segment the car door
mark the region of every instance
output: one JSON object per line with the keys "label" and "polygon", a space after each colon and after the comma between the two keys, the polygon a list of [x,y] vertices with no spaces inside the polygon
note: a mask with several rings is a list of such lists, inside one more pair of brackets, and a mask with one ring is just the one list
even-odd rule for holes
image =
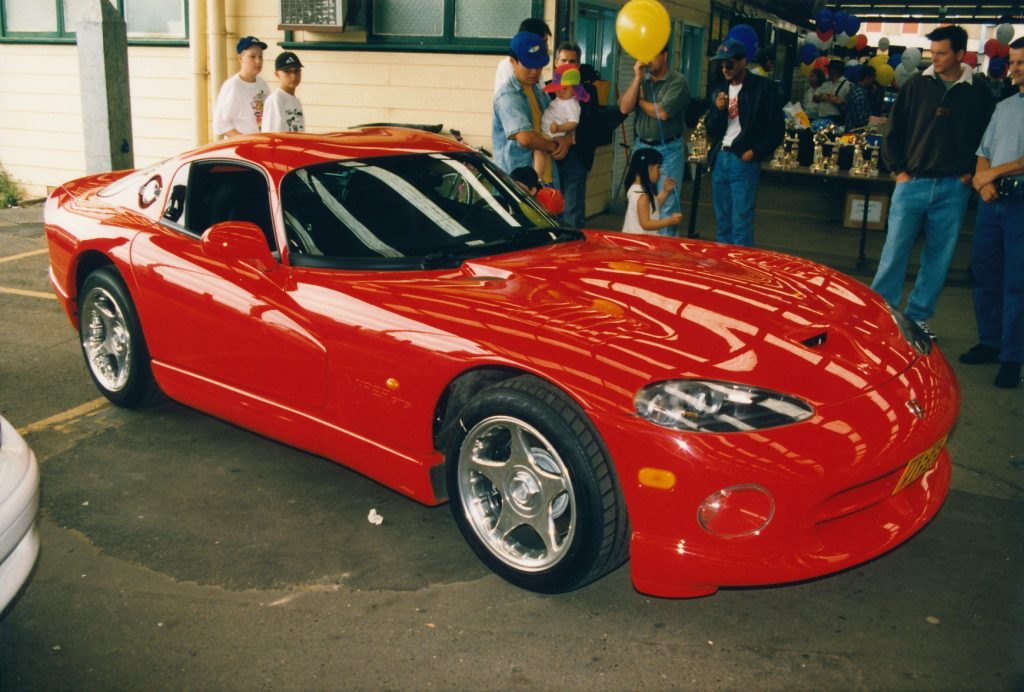
{"label": "car door", "polygon": [[179,169],[172,180],[162,219],[132,244],[132,258],[140,291],[140,311],[153,360],[232,389],[312,412],[324,406],[326,386],[326,355],[323,344],[289,290],[289,270],[279,264],[267,273],[241,263],[224,262],[204,254],[200,238],[205,229],[221,221],[250,221],[263,229],[272,250],[277,251],[269,182],[264,173],[252,166],[230,161],[196,161]]}

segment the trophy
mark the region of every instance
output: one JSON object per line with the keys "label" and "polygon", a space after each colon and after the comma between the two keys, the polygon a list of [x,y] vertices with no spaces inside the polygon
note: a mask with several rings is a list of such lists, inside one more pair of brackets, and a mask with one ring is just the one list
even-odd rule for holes
{"label": "trophy", "polygon": [[770,165],[773,169],[786,170],[791,169],[797,166],[795,146],[799,141],[795,134],[795,130],[787,128],[786,135],[775,152],[774,157]]}
{"label": "trophy", "polygon": [[690,163],[705,163],[710,146],[707,137],[707,133],[705,123],[705,117],[702,116],[691,133],[689,139],[691,152],[687,159]]}
{"label": "trophy", "polygon": [[824,146],[828,141],[828,137],[825,129],[823,129],[813,134],[813,162],[809,167],[810,173],[826,173],[828,167],[824,155]]}
{"label": "trophy", "polygon": [[[852,166],[849,172],[852,176],[863,177],[877,177],[878,173],[877,162],[877,147],[868,145],[867,135],[873,133],[870,127],[857,133],[854,139],[854,153]],[[875,156],[872,155],[874,149]]]}
{"label": "trophy", "polygon": [[836,175],[839,171],[839,155],[841,146],[839,142],[834,140],[832,143],[831,153],[826,166],[826,172],[831,175]]}

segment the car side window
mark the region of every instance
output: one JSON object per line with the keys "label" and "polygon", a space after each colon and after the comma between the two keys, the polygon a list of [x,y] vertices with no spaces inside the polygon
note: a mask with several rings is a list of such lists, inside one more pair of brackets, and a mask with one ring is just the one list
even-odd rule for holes
{"label": "car side window", "polygon": [[184,229],[184,220],[188,178],[190,165],[186,164],[177,171],[172,179],[166,204],[162,214],[162,218]]}
{"label": "car side window", "polygon": [[263,174],[253,168],[229,162],[195,162],[179,170],[174,176],[163,213],[163,219],[198,237],[212,225],[225,221],[248,221],[261,228],[271,250],[276,252],[277,246],[270,209],[268,183]]}

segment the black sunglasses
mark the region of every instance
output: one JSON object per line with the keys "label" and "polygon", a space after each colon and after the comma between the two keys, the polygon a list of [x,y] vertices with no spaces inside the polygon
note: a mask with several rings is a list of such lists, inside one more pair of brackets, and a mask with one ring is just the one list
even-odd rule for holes
{"label": "black sunglasses", "polygon": [[735,62],[731,60],[728,60],[723,62],[723,68],[728,70],[732,70],[735,66]]}

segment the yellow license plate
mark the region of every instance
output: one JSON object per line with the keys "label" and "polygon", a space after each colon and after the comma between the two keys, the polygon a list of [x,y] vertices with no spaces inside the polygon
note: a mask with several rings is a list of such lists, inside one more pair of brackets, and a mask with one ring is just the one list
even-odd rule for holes
{"label": "yellow license plate", "polygon": [[945,445],[947,440],[946,435],[929,449],[911,460],[907,465],[899,481],[891,493],[896,494],[915,481],[933,467],[941,451]]}

